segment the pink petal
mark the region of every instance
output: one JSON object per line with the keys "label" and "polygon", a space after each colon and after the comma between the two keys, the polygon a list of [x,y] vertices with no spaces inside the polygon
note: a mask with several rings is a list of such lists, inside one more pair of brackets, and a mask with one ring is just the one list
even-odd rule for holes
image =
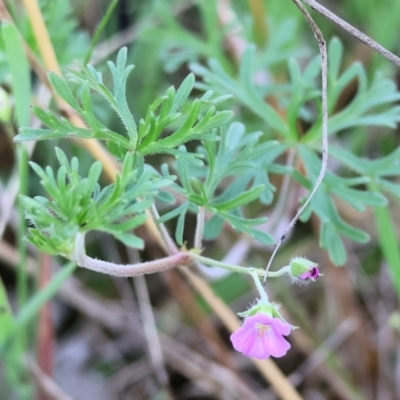
{"label": "pink petal", "polygon": [[309,273],[308,271],[304,273],[303,273],[298,276],[299,279],[305,280],[309,279]]}
{"label": "pink petal", "polygon": [[246,317],[242,326],[244,328],[255,328],[256,323],[270,324],[273,318],[267,315],[268,314],[259,313],[249,317]]}
{"label": "pink petal", "polygon": [[249,340],[255,340],[254,336],[249,329],[243,326],[235,332],[230,336],[230,339],[235,350],[240,351],[238,352],[243,352],[244,347],[246,346],[246,342]]}
{"label": "pink petal", "polygon": [[275,357],[281,357],[285,355],[291,346],[278,332],[278,334],[273,330],[267,332],[262,338],[264,343],[265,348],[267,348],[271,355]]}
{"label": "pink petal", "polygon": [[308,271],[300,275],[297,277],[303,280],[312,280],[318,278],[320,275],[319,269],[317,267],[313,267]]}
{"label": "pink petal", "polygon": [[286,336],[290,334],[291,330],[291,326],[287,323],[284,322],[277,318],[275,318],[272,324],[274,330],[280,334]]}
{"label": "pink petal", "polygon": [[263,340],[263,336],[257,336],[255,340],[250,341],[250,340],[247,342],[245,347],[243,351],[243,354],[247,356],[259,359],[265,359],[269,357],[271,355],[267,346],[266,347]]}
{"label": "pink petal", "polygon": [[[232,334],[230,338],[235,349],[245,355],[259,359],[264,359],[270,356],[281,357],[286,354],[291,346],[283,337],[282,335],[288,335],[291,330],[291,326],[278,318],[274,318],[266,314],[260,313],[246,318],[241,328]],[[261,332],[257,324],[267,325],[270,328]]]}

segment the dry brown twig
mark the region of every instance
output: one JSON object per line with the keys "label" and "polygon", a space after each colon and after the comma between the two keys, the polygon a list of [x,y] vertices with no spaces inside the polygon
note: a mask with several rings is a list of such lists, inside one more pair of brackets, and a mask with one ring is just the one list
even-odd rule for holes
{"label": "dry brown twig", "polygon": [[139,276],[133,281],[138,300],[139,307],[143,325],[144,335],[147,342],[147,346],[153,366],[155,374],[161,386],[163,386],[168,392],[170,391],[169,384],[169,378],[164,365],[164,360],[157,330],[154,316],[151,304],[145,277],[143,276]]}
{"label": "dry brown twig", "polygon": [[26,361],[26,365],[31,375],[42,392],[46,395],[48,399],[53,400],[74,400],[70,396],[63,391],[49,376],[45,374],[35,362],[31,359],[27,358]]}
{"label": "dry brown twig", "polygon": [[378,43],[360,31],[352,25],[348,23],[324,7],[320,4],[313,0],[301,0],[306,4],[329,20],[336,24],[372,49],[379,54],[383,56],[396,65],[400,68],[400,58]]}

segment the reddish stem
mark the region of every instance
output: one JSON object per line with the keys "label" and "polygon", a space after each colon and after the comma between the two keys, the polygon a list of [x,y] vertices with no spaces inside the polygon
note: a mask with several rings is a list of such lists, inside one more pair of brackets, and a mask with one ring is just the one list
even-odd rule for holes
{"label": "reddish stem", "polygon": [[[51,312],[51,302],[46,302],[41,309],[39,315],[39,321],[37,343],[37,362],[43,372],[50,377],[53,375],[54,361],[55,337],[54,339],[54,327]],[[38,275],[39,290],[44,289],[51,279],[51,257],[46,254],[42,254],[40,258],[39,272]],[[38,389],[37,394],[37,400],[50,400],[44,392]]]}

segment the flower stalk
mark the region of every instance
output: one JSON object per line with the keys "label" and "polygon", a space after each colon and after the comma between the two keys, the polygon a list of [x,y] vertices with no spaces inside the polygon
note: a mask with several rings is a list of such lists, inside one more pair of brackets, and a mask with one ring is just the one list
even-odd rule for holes
{"label": "flower stalk", "polygon": [[254,281],[256,287],[259,293],[261,301],[268,303],[269,301],[268,296],[263,286],[257,273],[253,268],[250,273]]}
{"label": "flower stalk", "polygon": [[281,276],[290,273],[289,266],[285,266],[277,271],[270,271],[266,272],[265,270],[260,268],[244,267],[219,261],[202,256],[192,251],[189,253],[192,258],[201,262],[206,265],[219,267],[233,272],[244,274],[255,274],[258,276],[263,278],[266,273],[269,278],[273,278]]}

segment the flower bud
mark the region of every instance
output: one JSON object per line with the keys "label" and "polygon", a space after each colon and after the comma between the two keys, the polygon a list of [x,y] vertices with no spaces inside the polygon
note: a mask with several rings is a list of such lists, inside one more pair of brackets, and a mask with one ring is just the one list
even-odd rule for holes
{"label": "flower bud", "polygon": [[316,263],[301,257],[296,257],[291,260],[289,264],[290,270],[290,275],[294,278],[301,279],[299,280],[307,281],[311,280],[313,281],[321,275]]}

